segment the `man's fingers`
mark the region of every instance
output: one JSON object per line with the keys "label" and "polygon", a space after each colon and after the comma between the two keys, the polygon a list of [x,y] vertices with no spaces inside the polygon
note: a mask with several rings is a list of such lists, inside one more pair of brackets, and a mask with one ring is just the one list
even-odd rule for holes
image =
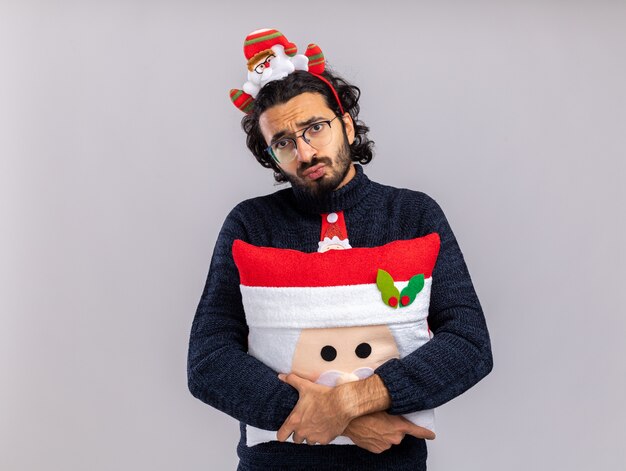
{"label": "man's fingers", "polygon": [[407,420],[407,427],[405,433],[411,435],[415,437],[429,440],[433,440],[436,436],[434,432],[425,428],[416,425],[412,423]]}
{"label": "man's fingers", "polygon": [[300,392],[302,387],[306,384],[311,382],[307,381],[309,380],[304,379],[293,373],[286,374],[288,375],[283,374],[279,374],[278,376],[280,380],[290,385],[296,389]]}
{"label": "man's fingers", "polygon": [[285,422],[277,432],[277,440],[283,442],[287,440],[291,435],[293,433],[294,429],[290,424],[289,420],[289,416],[288,418]]}
{"label": "man's fingers", "polygon": [[277,440],[283,442],[287,440],[292,433],[294,431],[287,429],[287,428],[283,426],[277,432]]}

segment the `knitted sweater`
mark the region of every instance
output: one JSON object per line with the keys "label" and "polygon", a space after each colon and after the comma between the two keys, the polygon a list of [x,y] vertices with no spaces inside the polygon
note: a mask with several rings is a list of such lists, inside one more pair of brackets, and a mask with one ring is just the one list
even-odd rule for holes
{"label": "knitted sweater", "polygon": [[226,218],[217,240],[206,282],[191,329],[188,360],[188,386],[195,397],[241,421],[241,439],[237,449],[240,460],[240,469],[262,470],[285,469],[313,469],[406,470],[425,469],[427,451],[425,441],[406,436],[402,443],[380,454],[374,454],[353,445],[316,445],[270,442],[250,447],[246,445],[245,424],[268,430],[278,430],[297,402],[297,391],[279,380],[275,372],[247,353],[247,329],[239,285],[239,275],[232,256],[232,241],[240,239],[255,245],[315,252],[318,246],[321,224],[321,213],[344,211],[351,247],[375,247],[398,239],[411,239],[437,231],[441,240],[440,253],[433,274],[428,322],[434,338],[405,358],[390,360],[376,370],[387,388],[391,398],[390,414],[403,414],[439,406],[467,390],[491,371],[492,361],[489,336],[482,310],[457,241],[441,209],[434,200],[422,192],[395,188],[370,181],[358,164],[356,175],[348,184],[320,200],[289,187],[269,195],[246,200],[235,207]]}

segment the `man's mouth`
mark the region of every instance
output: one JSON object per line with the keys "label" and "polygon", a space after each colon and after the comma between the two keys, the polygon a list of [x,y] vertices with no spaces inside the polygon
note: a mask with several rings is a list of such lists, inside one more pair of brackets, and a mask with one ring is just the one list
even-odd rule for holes
{"label": "man's mouth", "polygon": [[315,180],[321,177],[325,174],[325,164],[320,163],[308,169],[303,172],[303,178],[311,180]]}

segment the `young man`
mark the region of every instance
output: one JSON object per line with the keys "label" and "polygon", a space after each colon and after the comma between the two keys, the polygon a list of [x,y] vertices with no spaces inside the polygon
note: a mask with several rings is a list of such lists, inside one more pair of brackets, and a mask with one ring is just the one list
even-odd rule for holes
{"label": "young man", "polygon": [[[400,414],[434,408],[461,394],[485,376],[492,368],[490,341],[484,317],[459,246],[439,205],[424,193],[382,185],[369,180],[358,163],[365,164],[372,160],[372,143],[367,137],[368,128],[358,120],[360,90],[328,71],[319,75],[297,69],[286,77],[266,84],[255,98],[253,111],[242,119],[248,146],[262,166],[274,169],[276,181],[289,181],[292,187],[240,203],[229,214],[218,237],[206,284],[192,327],[189,350],[189,387],[194,396],[241,421],[240,469],[318,469],[405,470],[426,469],[426,439],[434,439],[434,434],[403,419]],[[429,342],[403,358],[386,361],[370,377],[331,388],[293,375],[279,375],[248,353],[248,329],[243,307],[239,275],[231,253],[236,238],[257,246],[316,252],[320,247],[320,228],[328,214],[342,215],[351,247],[378,247],[393,241],[410,239],[437,232],[442,244],[433,274],[428,324],[434,336]],[[250,446],[246,425],[276,432],[276,440]],[[348,436],[356,445],[325,445],[338,436]]]}

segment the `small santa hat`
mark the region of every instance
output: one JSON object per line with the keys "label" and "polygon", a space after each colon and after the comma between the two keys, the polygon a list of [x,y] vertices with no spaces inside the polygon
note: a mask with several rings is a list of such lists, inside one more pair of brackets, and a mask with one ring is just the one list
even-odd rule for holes
{"label": "small santa hat", "polygon": [[287,39],[281,32],[275,29],[259,29],[249,34],[245,39],[243,48],[245,57],[250,63],[257,55],[270,49],[277,44],[283,46],[286,55],[293,56],[297,53],[297,46],[289,41]]}

